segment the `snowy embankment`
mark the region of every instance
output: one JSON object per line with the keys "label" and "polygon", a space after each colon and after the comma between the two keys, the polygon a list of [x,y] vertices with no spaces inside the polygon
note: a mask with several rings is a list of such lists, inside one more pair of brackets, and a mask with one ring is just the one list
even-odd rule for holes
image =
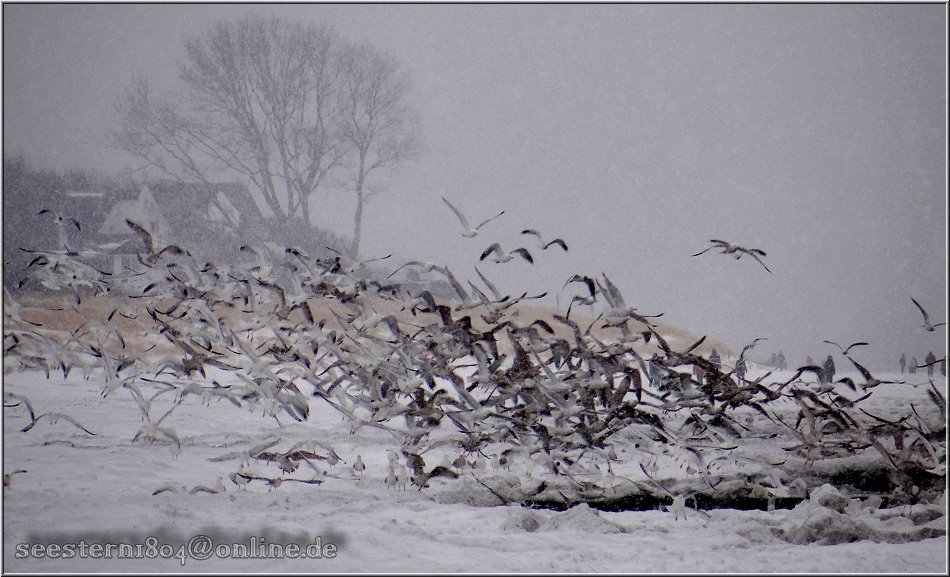
{"label": "snowy embankment", "polygon": [[[365,426],[353,433],[339,413],[315,398],[307,421],[276,420],[217,399],[206,405],[199,396],[189,394],[162,425],[174,431],[181,443],[180,452],[170,439],[129,443],[143,423],[134,399],[122,390],[101,398],[101,378],[94,371],[89,381],[77,372],[68,376],[17,370],[5,374],[4,391],[29,398],[36,416],[51,410],[66,414],[96,434],[92,437],[65,420],[39,419],[28,432],[20,431],[31,422],[24,406],[4,408],[4,472],[23,469],[4,491],[4,570],[16,572],[66,571],[334,571],[427,572],[451,571],[686,572],[942,572],[946,570],[945,502],[873,509],[869,502],[843,496],[826,486],[792,509],[738,511],[729,509],[669,511],[604,512],[580,504],[563,512],[503,505],[481,482],[499,491],[514,484],[531,485],[527,464],[512,463],[511,472],[482,457],[456,479],[434,478],[421,490],[410,484],[405,491],[387,484],[388,451],[398,447],[387,431]],[[231,543],[249,544],[252,536],[269,543],[332,544],[339,549],[333,559],[186,559],[183,566],[178,547],[197,535],[209,535],[223,554]],[[160,554],[152,559],[87,559],[16,558],[19,543],[79,543],[142,543],[141,556]],[[243,457],[239,454],[268,441],[276,441],[269,450],[277,454],[297,446],[331,448],[342,459],[334,466],[322,459],[289,475],[274,462]],[[634,444],[622,445],[614,473],[637,482],[647,482]],[[923,395],[924,387],[897,385],[875,389],[876,408],[885,413],[896,398]],[[232,481],[236,470],[267,478],[323,479],[321,485],[285,481],[277,488],[255,479],[240,487]],[[653,476],[658,480],[689,475],[671,459],[660,459]],[[366,465],[361,475],[351,468],[358,455]],[[193,491],[199,485],[215,490],[219,479],[224,492]],[[174,549],[148,549],[147,544],[174,545]],[[774,458],[787,458],[776,445]]]}

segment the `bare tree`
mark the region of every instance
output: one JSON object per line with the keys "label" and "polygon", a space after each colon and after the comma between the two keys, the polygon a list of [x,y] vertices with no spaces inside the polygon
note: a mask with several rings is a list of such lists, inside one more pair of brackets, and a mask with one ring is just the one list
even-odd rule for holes
{"label": "bare tree", "polygon": [[418,149],[417,117],[406,101],[409,85],[408,77],[395,60],[366,45],[344,47],[340,57],[340,98],[341,113],[340,136],[349,148],[351,156],[348,160],[349,181],[356,198],[351,253],[358,256],[361,242],[364,202],[369,198],[368,178],[379,169],[390,168],[416,154]]}
{"label": "bare tree", "polygon": [[114,135],[117,145],[143,160],[152,167],[175,178],[206,183],[225,174],[238,175],[251,181],[280,223],[295,217],[311,223],[310,202],[325,176],[341,162],[347,151],[343,141],[334,136],[339,108],[335,93],[338,71],[335,59],[337,35],[325,27],[251,17],[234,22],[218,22],[204,34],[186,40],[186,58],[178,74],[186,87],[181,95],[156,98],[145,79],[135,79],[117,105],[122,125]]}

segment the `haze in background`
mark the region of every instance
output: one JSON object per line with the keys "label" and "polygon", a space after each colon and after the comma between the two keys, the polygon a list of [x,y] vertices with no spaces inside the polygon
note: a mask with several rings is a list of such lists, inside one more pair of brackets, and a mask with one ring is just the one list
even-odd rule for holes
{"label": "haze in background", "polygon": [[[835,353],[839,370],[850,367],[825,340],[870,342],[853,355],[870,368],[895,370],[902,351],[922,362],[929,349],[941,358],[946,352],[946,326],[926,333],[911,295],[927,309],[934,323],[947,320],[946,4],[903,5],[3,5],[4,153],[24,155],[36,165],[59,169],[82,167],[113,173],[135,166],[130,156],[107,147],[107,134],[116,127],[113,104],[134,73],[145,75],[159,88],[175,88],[184,36],[199,33],[215,21],[256,14],[332,24],[346,39],[369,42],[396,57],[413,75],[412,100],[423,121],[424,156],[396,172],[366,207],[363,253],[368,258],[394,252],[393,270],[407,258],[445,263],[461,277],[476,278],[472,266],[490,243],[531,249],[536,262],[483,263],[479,268],[505,292],[549,291],[549,304],[565,308],[576,288],[559,289],[572,274],[607,275],[642,314],[665,313],[661,320],[728,343],[736,350],[762,336],[751,357],[760,361],[781,349],[792,367]],[[749,257],[737,261],[713,251],[692,259],[713,237],[764,250],[771,275]],[[353,216],[348,201],[329,199],[316,219],[320,225],[348,235]],[[459,223],[439,197],[444,195],[476,222],[505,210],[474,239],[461,238]],[[536,239],[518,234],[525,227],[566,240],[571,251],[537,250]]]}

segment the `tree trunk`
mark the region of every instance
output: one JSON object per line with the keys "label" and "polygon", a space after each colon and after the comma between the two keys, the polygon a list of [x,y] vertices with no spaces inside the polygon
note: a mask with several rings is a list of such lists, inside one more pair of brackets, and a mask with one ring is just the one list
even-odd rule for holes
{"label": "tree trunk", "polygon": [[354,217],[354,226],[351,253],[352,258],[357,259],[360,251],[362,222],[364,199],[363,187],[365,178],[365,154],[360,154],[359,168],[355,187],[356,197],[356,205]]}

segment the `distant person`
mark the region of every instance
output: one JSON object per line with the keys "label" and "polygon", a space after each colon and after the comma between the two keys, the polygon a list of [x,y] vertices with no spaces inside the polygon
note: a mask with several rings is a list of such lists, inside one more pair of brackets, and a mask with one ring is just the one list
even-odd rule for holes
{"label": "distant person", "polygon": [[908,372],[911,374],[915,374],[917,371],[917,358],[912,356],[911,360],[908,366]]}
{"label": "distant person", "polygon": [[934,365],[936,364],[936,358],[933,352],[930,350],[925,358],[925,363],[927,366],[928,378],[933,376]]}
{"label": "distant person", "polygon": [[902,353],[900,359],[899,358],[899,363],[901,374],[903,374],[905,370],[906,362],[906,357],[904,353]]}
{"label": "distant person", "polygon": [[770,356],[768,362],[769,365],[773,366],[778,367],[777,354],[773,352]]}
{"label": "distant person", "polygon": [[779,351],[778,355],[777,356],[777,360],[778,368],[781,370],[786,370],[787,366],[786,364],[786,360],[782,351]]}
{"label": "distant person", "polygon": [[715,366],[717,370],[721,369],[721,359],[716,349],[712,349],[708,361]]}
{"label": "distant person", "polygon": [[746,365],[744,360],[741,356],[737,362],[734,368],[734,373],[740,382],[743,380],[746,373]]}
{"label": "distant person", "polygon": [[829,383],[833,382],[834,377],[835,373],[835,365],[832,356],[828,355],[823,365],[823,375],[822,382]]}

